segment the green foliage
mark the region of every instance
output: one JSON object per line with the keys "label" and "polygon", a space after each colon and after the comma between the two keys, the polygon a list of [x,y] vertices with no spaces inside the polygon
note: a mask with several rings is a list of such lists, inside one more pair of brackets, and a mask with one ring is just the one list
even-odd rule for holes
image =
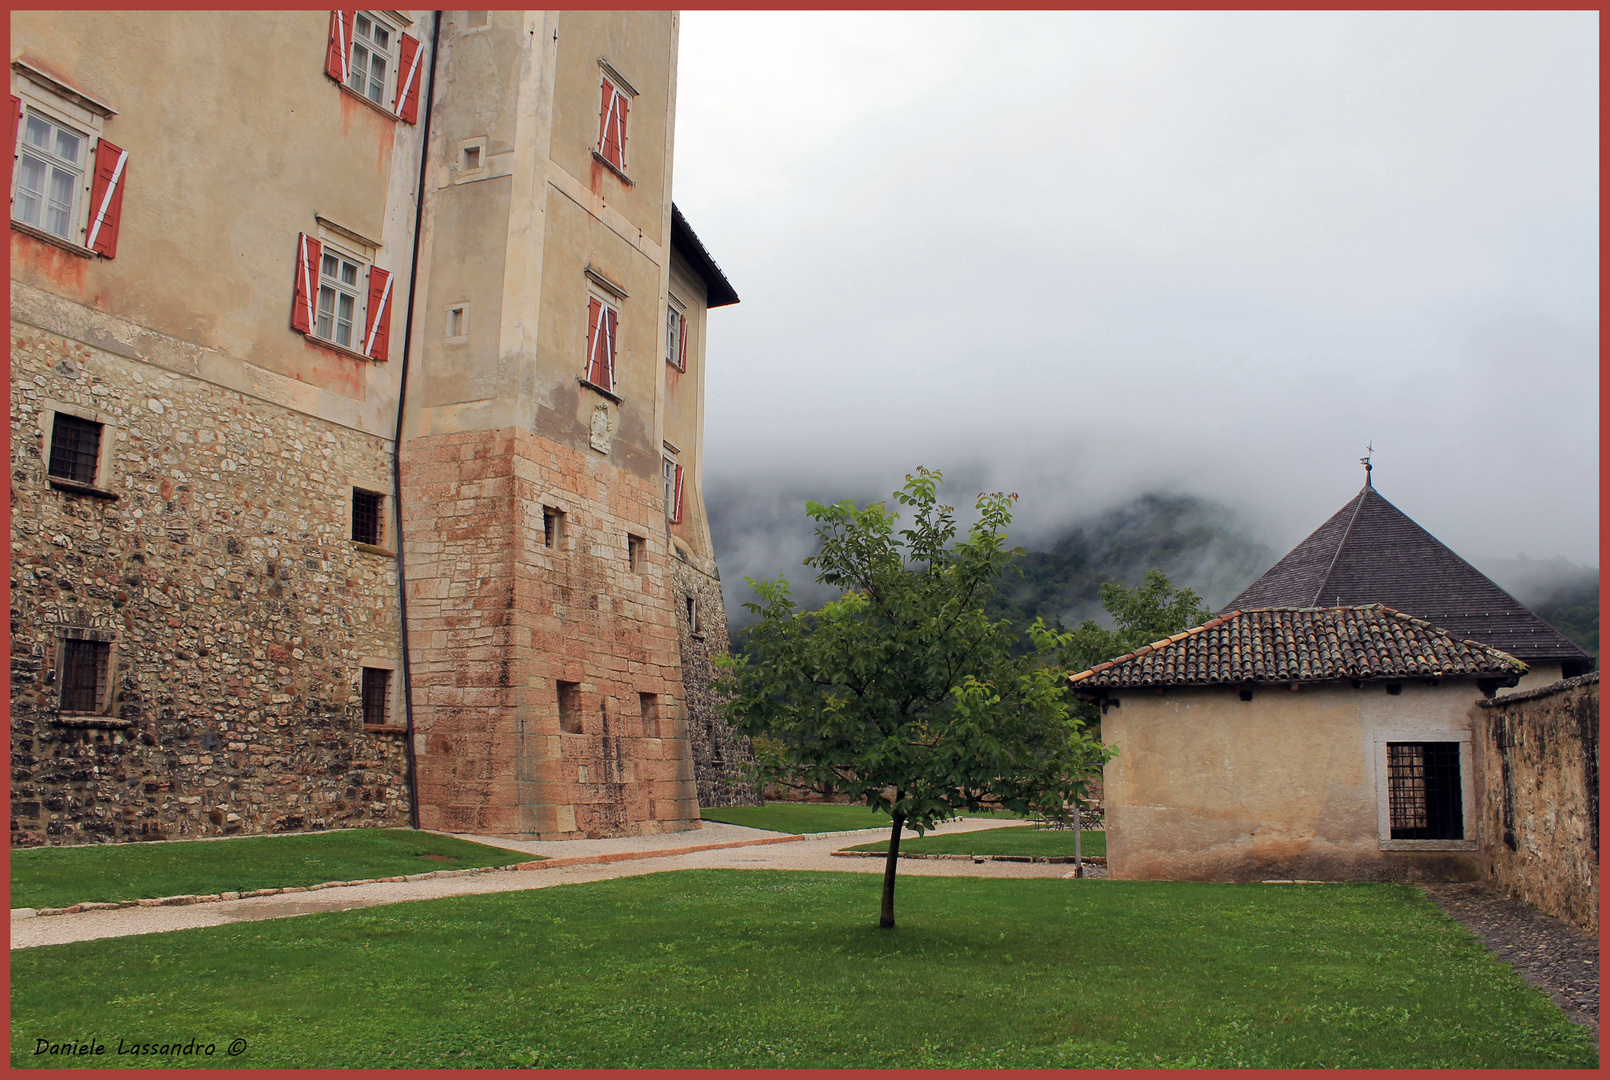
{"label": "green foliage", "polygon": [[1070,634],[1068,643],[1059,653],[1059,660],[1074,673],[1213,619],[1216,614],[1189,588],[1175,588],[1161,570],[1148,571],[1142,584],[1131,590],[1116,583],[1105,583],[1100,587],[1101,603],[1116,625],[1110,629],[1103,627],[1088,619]]}
{"label": "green foliage", "polygon": [[[11,952],[11,1060],[14,1068],[396,1069],[525,1067],[710,1069],[819,1068],[1594,1068],[1595,1034],[1578,1026],[1410,884],[1300,886],[916,877],[907,882],[906,921],[897,935],[878,932],[859,913],[878,888],[872,874],[694,870],[25,949]],[[217,1046],[213,1057],[118,1057],[116,1044],[194,1038]],[[35,1057],[36,1039],[95,1038],[108,1046],[104,1057]]]}
{"label": "green foliage", "polygon": [[176,895],[250,890],[422,873],[434,870],[509,865],[539,857],[422,831],[399,829],[359,828],[309,834],[56,848],[15,849],[11,853],[11,905],[55,908],[85,901],[107,902]]}
{"label": "green foliage", "polygon": [[[805,563],[843,595],[814,612],[798,612],[786,580],[750,581],[760,600],[745,606],[761,618],[748,632],[744,653],[726,660],[721,689],[731,695],[725,713],[737,732],[758,739],[757,754],[768,775],[813,785],[826,783],[920,832],[962,810],[978,810],[986,799],[1014,811],[1061,817],[1108,755],[1070,713],[1063,693],[1064,673],[1031,657],[1012,656],[1009,623],[989,620],[982,606],[1010,553],[1003,547],[1013,496],[980,495],[976,523],[960,542],[953,509],[936,502],[939,473],[920,468],[893,498],[912,513],[911,527],[895,532],[898,515],[882,503],[807,504],[822,547]],[[1030,630],[1042,655],[1052,655],[1067,642],[1038,623]]]}
{"label": "green foliage", "polygon": [[1579,647],[1597,658],[1599,654],[1599,589],[1596,573],[1591,579],[1557,587],[1530,605],[1537,614]]}

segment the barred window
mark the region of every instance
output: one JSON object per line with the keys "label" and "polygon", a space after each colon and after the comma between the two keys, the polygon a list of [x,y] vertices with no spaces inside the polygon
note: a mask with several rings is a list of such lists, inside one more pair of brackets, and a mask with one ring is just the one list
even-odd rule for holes
{"label": "barred window", "polygon": [[109,676],[110,644],[106,642],[68,638],[61,642],[64,652],[60,707],[63,712],[98,713],[105,709]]}
{"label": "barred window", "polygon": [[392,672],[385,669],[365,667],[362,671],[363,722],[367,725],[384,726],[389,723],[390,713],[390,681]]}
{"label": "barred window", "polygon": [[1459,742],[1433,743],[1388,743],[1388,805],[1391,840],[1459,840],[1464,838]]}
{"label": "barred window", "polygon": [[384,496],[379,493],[354,488],[352,494],[352,541],[378,546],[383,538],[382,515]]}
{"label": "barred window", "polygon": [[49,476],[88,486],[95,482],[103,427],[101,423],[58,412],[54,418],[48,468]]}

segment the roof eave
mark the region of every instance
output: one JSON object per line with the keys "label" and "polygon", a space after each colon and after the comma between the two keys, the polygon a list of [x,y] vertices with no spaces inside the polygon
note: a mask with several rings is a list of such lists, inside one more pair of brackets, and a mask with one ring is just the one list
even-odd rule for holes
{"label": "roof eave", "polygon": [[740,302],[735,290],[677,207],[673,203],[671,240],[673,250],[689,263],[705,282],[707,293],[707,307],[711,309]]}

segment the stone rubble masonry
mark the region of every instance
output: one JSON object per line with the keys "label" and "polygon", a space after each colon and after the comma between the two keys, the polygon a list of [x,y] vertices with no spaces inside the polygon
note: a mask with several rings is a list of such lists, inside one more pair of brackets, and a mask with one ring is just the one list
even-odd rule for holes
{"label": "stone rubble masonry", "polygon": [[685,561],[673,558],[671,565],[676,599],[678,639],[699,805],[706,808],[762,804],[753,781],[745,770],[756,761],[749,740],[735,734],[721,714],[722,701],[711,685],[717,674],[714,658],[727,654],[730,648],[729,632],[719,578]]}
{"label": "stone rubble masonry", "polygon": [[[545,839],[630,835],[696,828],[699,815],[688,737],[664,515],[659,479],[637,476],[597,451],[573,448],[529,431],[510,428],[425,436],[405,442],[400,456],[420,824],[426,829]],[[579,733],[561,731],[557,683],[577,684]],[[629,568],[627,534],[644,538],[645,564],[637,573]],[[545,506],[564,514],[553,548],[546,546]]]}
{"label": "stone rubble masonry", "polygon": [[[402,736],[365,730],[360,712],[361,657],[398,658],[400,647],[396,559],[357,548],[350,540],[350,489],[358,479],[390,477],[390,441],[53,333],[19,320],[14,306],[11,333],[12,844],[31,845],[298,831],[357,825],[401,826],[409,820]],[[109,474],[98,481],[114,498],[57,489],[46,482],[43,424],[48,402],[91,409],[110,421]],[[112,641],[112,716],[103,718],[60,717],[55,669],[62,633],[72,626]]]}
{"label": "stone rubble masonry", "polygon": [[1493,886],[1546,913],[1597,934],[1598,925],[1599,874],[1598,673],[1593,673],[1479,704],[1475,721],[1483,767],[1478,769],[1483,865]]}

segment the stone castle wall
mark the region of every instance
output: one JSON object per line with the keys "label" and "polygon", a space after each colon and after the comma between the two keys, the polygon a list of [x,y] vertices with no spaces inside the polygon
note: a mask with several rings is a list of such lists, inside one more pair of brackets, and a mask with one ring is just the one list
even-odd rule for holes
{"label": "stone castle wall", "polygon": [[688,727],[700,808],[761,804],[748,768],[756,760],[748,740],[734,734],[720,712],[722,701],[711,685],[717,674],[714,658],[727,654],[730,648],[729,631],[719,579],[684,561],[674,558],[671,565],[676,601],[678,640],[687,705]]}
{"label": "stone castle wall", "polygon": [[[425,828],[550,838],[664,832],[696,827],[697,815],[660,485],[615,465],[611,459],[517,429],[424,436],[404,444],[403,504],[421,822]],[[562,730],[559,683],[572,684],[576,731]],[[640,567],[631,568],[628,534],[644,539]],[[550,548],[544,508],[562,513]]]}
{"label": "stone castle wall", "polygon": [[1484,765],[1478,772],[1483,865],[1486,875],[1495,886],[1545,912],[1597,933],[1599,868],[1598,675],[1594,673],[1484,703],[1476,711],[1477,738]]}
{"label": "stone castle wall", "polygon": [[[12,843],[26,845],[292,831],[361,824],[406,825],[408,812],[403,739],[399,734],[363,729],[359,689],[361,659],[400,657],[396,562],[350,542],[350,490],[355,483],[389,491],[390,442],[19,322],[14,311],[11,333]],[[102,495],[63,490],[46,482],[44,420],[55,404],[95,411],[112,442]],[[57,655],[68,630],[112,642],[112,711],[105,718],[58,715]]]}

